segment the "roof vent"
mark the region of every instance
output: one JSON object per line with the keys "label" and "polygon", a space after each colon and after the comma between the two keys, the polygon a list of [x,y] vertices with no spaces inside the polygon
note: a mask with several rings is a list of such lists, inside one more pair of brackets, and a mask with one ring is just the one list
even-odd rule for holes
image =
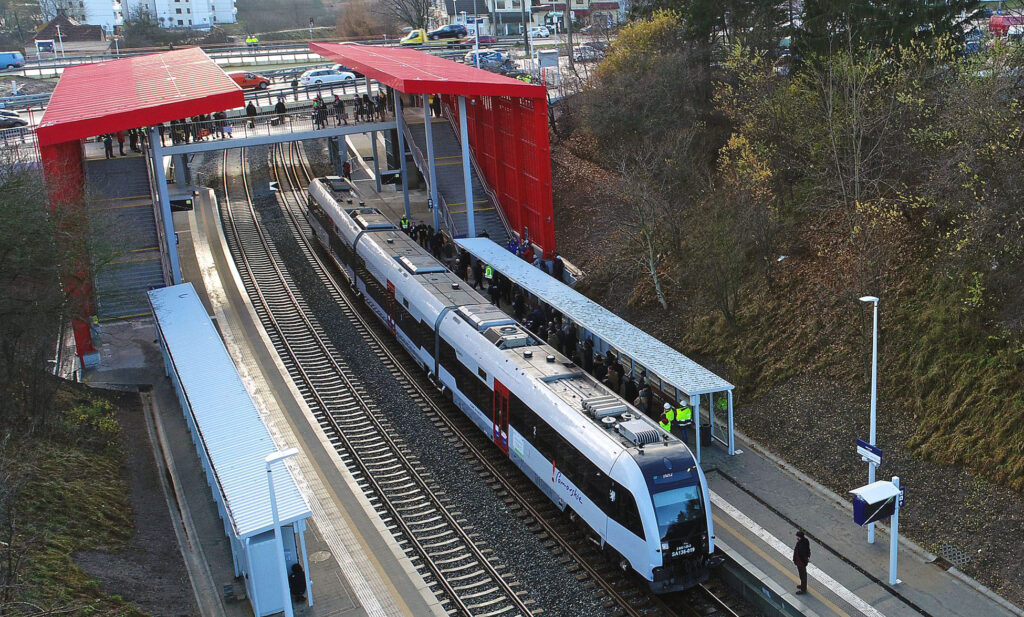
{"label": "roof vent", "polygon": [[523,352],[523,356],[528,359],[533,357],[533,352],[529,350],[527,350]]}
{"label": "roof vent", "polygon": [[456,290],[460,289],[460,285],[458,282],[455,282],[451,283],[451,288],[455,290]]}
{"label": "roof vent", "polygon": [[601,422],[606,425],[614,425],[617,421],[615,417],[613,416],[606,416],[608,417],[601,418]]}
{"label": "roof vent", "polygon": [[641,420],[631,420],[618,424],[617,429],[620,434],[635,445],[640,446],[656,443],[660,441],[660,437],[659,433],[663,432]]}
{"label": "roof vent", "polygon": [[393,237],[389,237],[386,241],[388,244],[392,244],[394,243],[394,239]]}
{"label": "roof vent", "polygon": [[546,361],[549,363],[553,363],[555,359],[555,356],[550,354],[546,356]]}

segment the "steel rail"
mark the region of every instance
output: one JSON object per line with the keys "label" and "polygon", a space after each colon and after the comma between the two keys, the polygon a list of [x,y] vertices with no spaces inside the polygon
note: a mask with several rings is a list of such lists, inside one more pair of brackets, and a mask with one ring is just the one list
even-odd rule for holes
{"label": "steel rail", "polygon": [[[308,317],[308,311],[291,288],[288,277],[281,269],[270,243],[259,224],[250,193],[242,155],[242,182],[254,230],[264,251],[266,263],[254,264],[245,251],[246,245],[233,214],[227,182],[227,156],[225,152],[225,193],[227,218],[236,239],[240,264],[249,278],[254,306],[262,305],[261,317],[270,334],[277,333],[277,345],[284,361],[291,359],[293,376],[309,401],[321,410],[319,421],[343,442],[353,464],[371,486],[379,505],[412,546],[437,584],[444,590],[444,599],[452,603],[461,614],[474,615],[484,610],[491,614],[499,603],[505,604],[505,612],[515,611],[530,616],[530,610],[476,545],[455,517],[434,493],[376,416],[374,406],[366,400],[361,388],[334,359],[333,354],[317,327]],[[467,585],[456,585],[449,581],[444,567],[436,561],[441,543],[428,544],[423,532],[424,519],[433,523],[440,518],[447,527],[443,533],[455,536],[462,545],[450,550],[451,542],[445,542],[444,557],[451,563],[453,552],[461,551],[457,557],[460,573],[464,575],[468,568],[477,568],[473,575],[486,578],[473,584],[473,598],[495,596],[483,604],[473,604],[459,592]],[[411,492],[406,484],[400,487],[401,495],[394,495],[395,488],[403,479],[374,477],[381,472],[360,458],[360,452],[366,449],[367,443],[355,443],[357,438],[370,442],[370,448],[381,442],[389,451],[380,457],[398,461],[403,467],[398,471],[414,483]],[[365,417],[351,419],[349,429],[342,427],[330,404],[319,391],[325,386],[302,365],[307,362],[314,362],[318,370],[330,372],[328,389],[334,396],[345,396],[343,412],[350,414],[361,409]],[[260,284],[257,269],[267,269],[266,276],[275,276],[283,301],[290,303],[293,312],[291,324],[283,324]],[[288,340],[296,326],[306,330],[306,340]],[[409,505],[417,498],[431,509],[425,512],[422,504]],[[347,435],[352,430],[365,431],[365,435]],[[302,355],[318,354],[315,358],[303,360]],[[485,596],[479,590],[489,582],[493,587],[484,588]],[[439,527],[435,525],[430,535],[437,535]]]}
{"label": "steel rail", "polygon": [[[319,257],[307,234],[303,232],[301,222],[290,208],[286,209],[312,262],[319,271],[319,278],[329,283],[336,293],[332,294],[349,306],[348,312],[363,325],[359,330],[378,356],[387,360],[390,369],[401,372],[405,379],[405,385],[414,389],[418,396],[453,433],[458,436],[462,444],[470,450],[475,458],[500,485],[502,489],[515,496],[519,504],[568,555],[601,587],[602,591],[620,606],[626,615],[633,617],[651,617],[650,608],[638,609],[616,589],[614,583],[601,574],[579,551],[556,530],[554,525],[507,478],[505,473],[494,465],[484,451],[475,445],[467,432],[458,426],[440,406],[422,384],[420,379],[414,377],[406,367],[409,362],[403,362],[376,332],[360,311],[355,308],[347,290],[331,275]],[[313,177],[301,157],[297,157],[308,184]],[[290,184],[292,192],[300,191],[298,178],[296,176]]]}

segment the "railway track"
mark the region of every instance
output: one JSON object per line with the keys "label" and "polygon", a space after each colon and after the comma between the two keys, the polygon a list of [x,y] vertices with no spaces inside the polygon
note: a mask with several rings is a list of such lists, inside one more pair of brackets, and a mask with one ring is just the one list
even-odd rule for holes
{"label": "railway track", "polygon": [[427,413],[434,425],[454,443],[460,454],[468,459],[510,510],[541,538],[548,549],[584,585],[591,586],[605,607],[615,607],[620,615],[653,617],[683,614],[707,617],[739,617],[728,602],[704,585],[672,596],[669,603],[650,593],[642,582],[630,576],[616,563],[606,558],[597,542],[588,537],[582,526],[566,516],[532,484],[528,478],[504,456],[494,456],[498,451],[482,432],[436,388],[424,379],[421,367],[406,353],[392,351],[391,336],[361,302],[356,299],[348,285],[338,283],[331,267],[326,266],[319,247],[312,238],[312,230],[305,217],[304,190],[313,177],[296,144],[276,146],[272,154],[275,177],[285,196],[283,207],[305,257],[333,298],[389,372],[396,376],[416,403]]}
{"label": "railway track", "polygon": [[274,246],[261,227],[252,202],[244,151],[240,149],[241,175],[237,181],[229,181],[228,164],[229,150],[224,152],[224,202],[221,217],[230,250],[254,309],[288,371],[318,422],[392,533],[396,536],[428,584],[450,613],[471,616],[532,616],[530,604],[476,543],[454,507],[443,498],[444,490],[418,471],[416,463],[392,428],[383,419],[364,384],[360,384],[345,365],[299,295]]}

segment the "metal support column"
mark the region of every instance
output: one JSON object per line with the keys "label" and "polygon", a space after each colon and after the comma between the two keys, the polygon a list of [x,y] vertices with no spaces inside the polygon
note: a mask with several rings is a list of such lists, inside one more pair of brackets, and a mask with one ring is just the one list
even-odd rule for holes
{"label": "metal support column", "polygon": [[691,398],[691,402],[696,401],[692,406],[693,407],[693,411],[692,415],[695,432],[695,447],[696,461],[699,465],[701,461],[701,437],[700,426],[701,422],[700,411],[700,395]]}
{"label": "metal support column", "polygon": [[404,210],[406,218],[411,218],[411,213],[408,188],[408,183],[406,153],[404,130],[404,120],[401,99],[401,93],[392,90],[397,127],[397,138],[399,165],[401,173],[401,181],[403,194]]}
{"label": "metal support column", "polygon": [[156,128],[149,128],[149,135],[150,155],[158,197],[160,222],[162,226],[170,272],[171,284],[179,284],[183,282],[180,270],[177,248],[177,239],[174,229],[172,213],[170,207],[166,176],[163,164],[162,148],[159,134]]}
{"label": "metal support column", "polygon": [[298,522],[300,548],[302,557],[302,563],[304,570],[306,582],[307,604],[310,608],[313,605],[312,582],[310,576],[310,572],[308,562],[308,555],[304,536],[306,529],[305,519]]}
{"label": "metal support column", "polygon": [[728,452],[730,456],[736,454],[735,446],[734,431],[733,400],[733,394],[732,390],[728,390]]}
{"label": "metal support column", "polygon": [[[373,162],[376,190],[379,194],[382,190],[378,153],[377,132],[373,131],[371,134],[371,143]],[[365,80],[366,92],[367,96],[370,96],[371,92],[370,83],[370,78],[366,76]]]}
{"label": "metal support column", "polygon": [[432,136],[432,121],[428,95],[424,95],[423,102],[428,169],[428,181],[430,193],[430,202],[433,219],[433,225],[436,231],[440,229],[438,191],[435,179],[436,173],[434,150]]}
{"label": "metal support column", "polygon": [[172,157],[173,162],[174,182],[177,185],[178,189],[183,189],[188,184],[187,161],[185,154],[177,154]]}
{"label": "metal support column", "polygon": [[462,161],[467,222],[466,237],[471,238],[476,237],[476,233],[474,213],[474,205],[468,133],[466,106],[466,100],[464,96],[458,96],[458,102],[459,110],[460,140],[462,152]]}

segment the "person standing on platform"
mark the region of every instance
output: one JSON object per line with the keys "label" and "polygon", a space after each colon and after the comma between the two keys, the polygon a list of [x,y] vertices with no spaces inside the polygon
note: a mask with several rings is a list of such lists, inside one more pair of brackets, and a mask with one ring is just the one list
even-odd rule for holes
{"label": "person standing on platform", "polygon": [[124,148],[125,138],[125,131],[118,131],[116,135],[118,143],[120,156],[125,156]]}
{"label": "person standing on platform", "polygon": [[299,82],[297,78],[293,78],[290,84],[291,88],[293,92],[293,97],[295,101],[298,101],[298,94]]}
{"label": "person standing on platform", "polygon": [[333,103],[334,107],[336,126],[347,125],[347,115],[345,111],[344,101],[337,95],[335,95]]}
{"label": "person standing on platform", "polygon": [[800,580],[796,593],[800,595],[807,593],[807,569],[810,559],[810,551],[809,542],[805,536],[805,534],[802,530],[795,533],[798,539],[794,548],[793,561],[797,568]]}
{"label": "person standing on platform", "polygon": [[288,584],[290,593],[294,600],[303,602],[306,598],[306,583],[304,570],[299,563],[294,563],[291,568],[291,572],[288,576]]}
{"label": "person standing on platform", "polygon": [[410,233],[411,225],[410,221],[407,216],[403,214],[400,220],[400,229],[408,235]]}
{"label": "person standing on platform", "polygon": [[551,275],[556,279],[563,282],[564,264],[563,260],[556,251],[553,256],[552,266],[552,270]]}
{"label": "person standing on platform", "polygon": [[351,164],[347,159],[342,166],[342,172],[345,178],[351,183]]}
{"label": "person standing on platform", "polygon": [[249,118],[249,128],[255,128],[254,120],[257,115],[257,110],[253,102],[251,100],[246,107],[246,114]]}
{"label": "person standing on platform", "polygon": [[473,267],[473,280],[474,278],[473,287],[474,289],[478,287],[482,290],[484,289],[483,280],[484,279],[483,272],[483,263],[481,260],[477,259]]}
{"label": "person standing on platform", "polygon": [[693,424],[692,409],[689,405],[684,403],[679,407],[674,410],[675,414],[675,425],[678,430],[677,436],[685,442],[688,442],[688,429]]}
{"label": "person standing on platform", "polygon": [[115,158],[113,151],[113,140],[112,136],[108,133],[103,135],[102,139],[104,146],[105,154],[105,158],[108,159]]}
{"label": "person standing on platform", "polygon": [[667,403],[665,403],[663,412],[659,421],[659,426],[667,433],[671,434],[674,422],[674,409]]}

